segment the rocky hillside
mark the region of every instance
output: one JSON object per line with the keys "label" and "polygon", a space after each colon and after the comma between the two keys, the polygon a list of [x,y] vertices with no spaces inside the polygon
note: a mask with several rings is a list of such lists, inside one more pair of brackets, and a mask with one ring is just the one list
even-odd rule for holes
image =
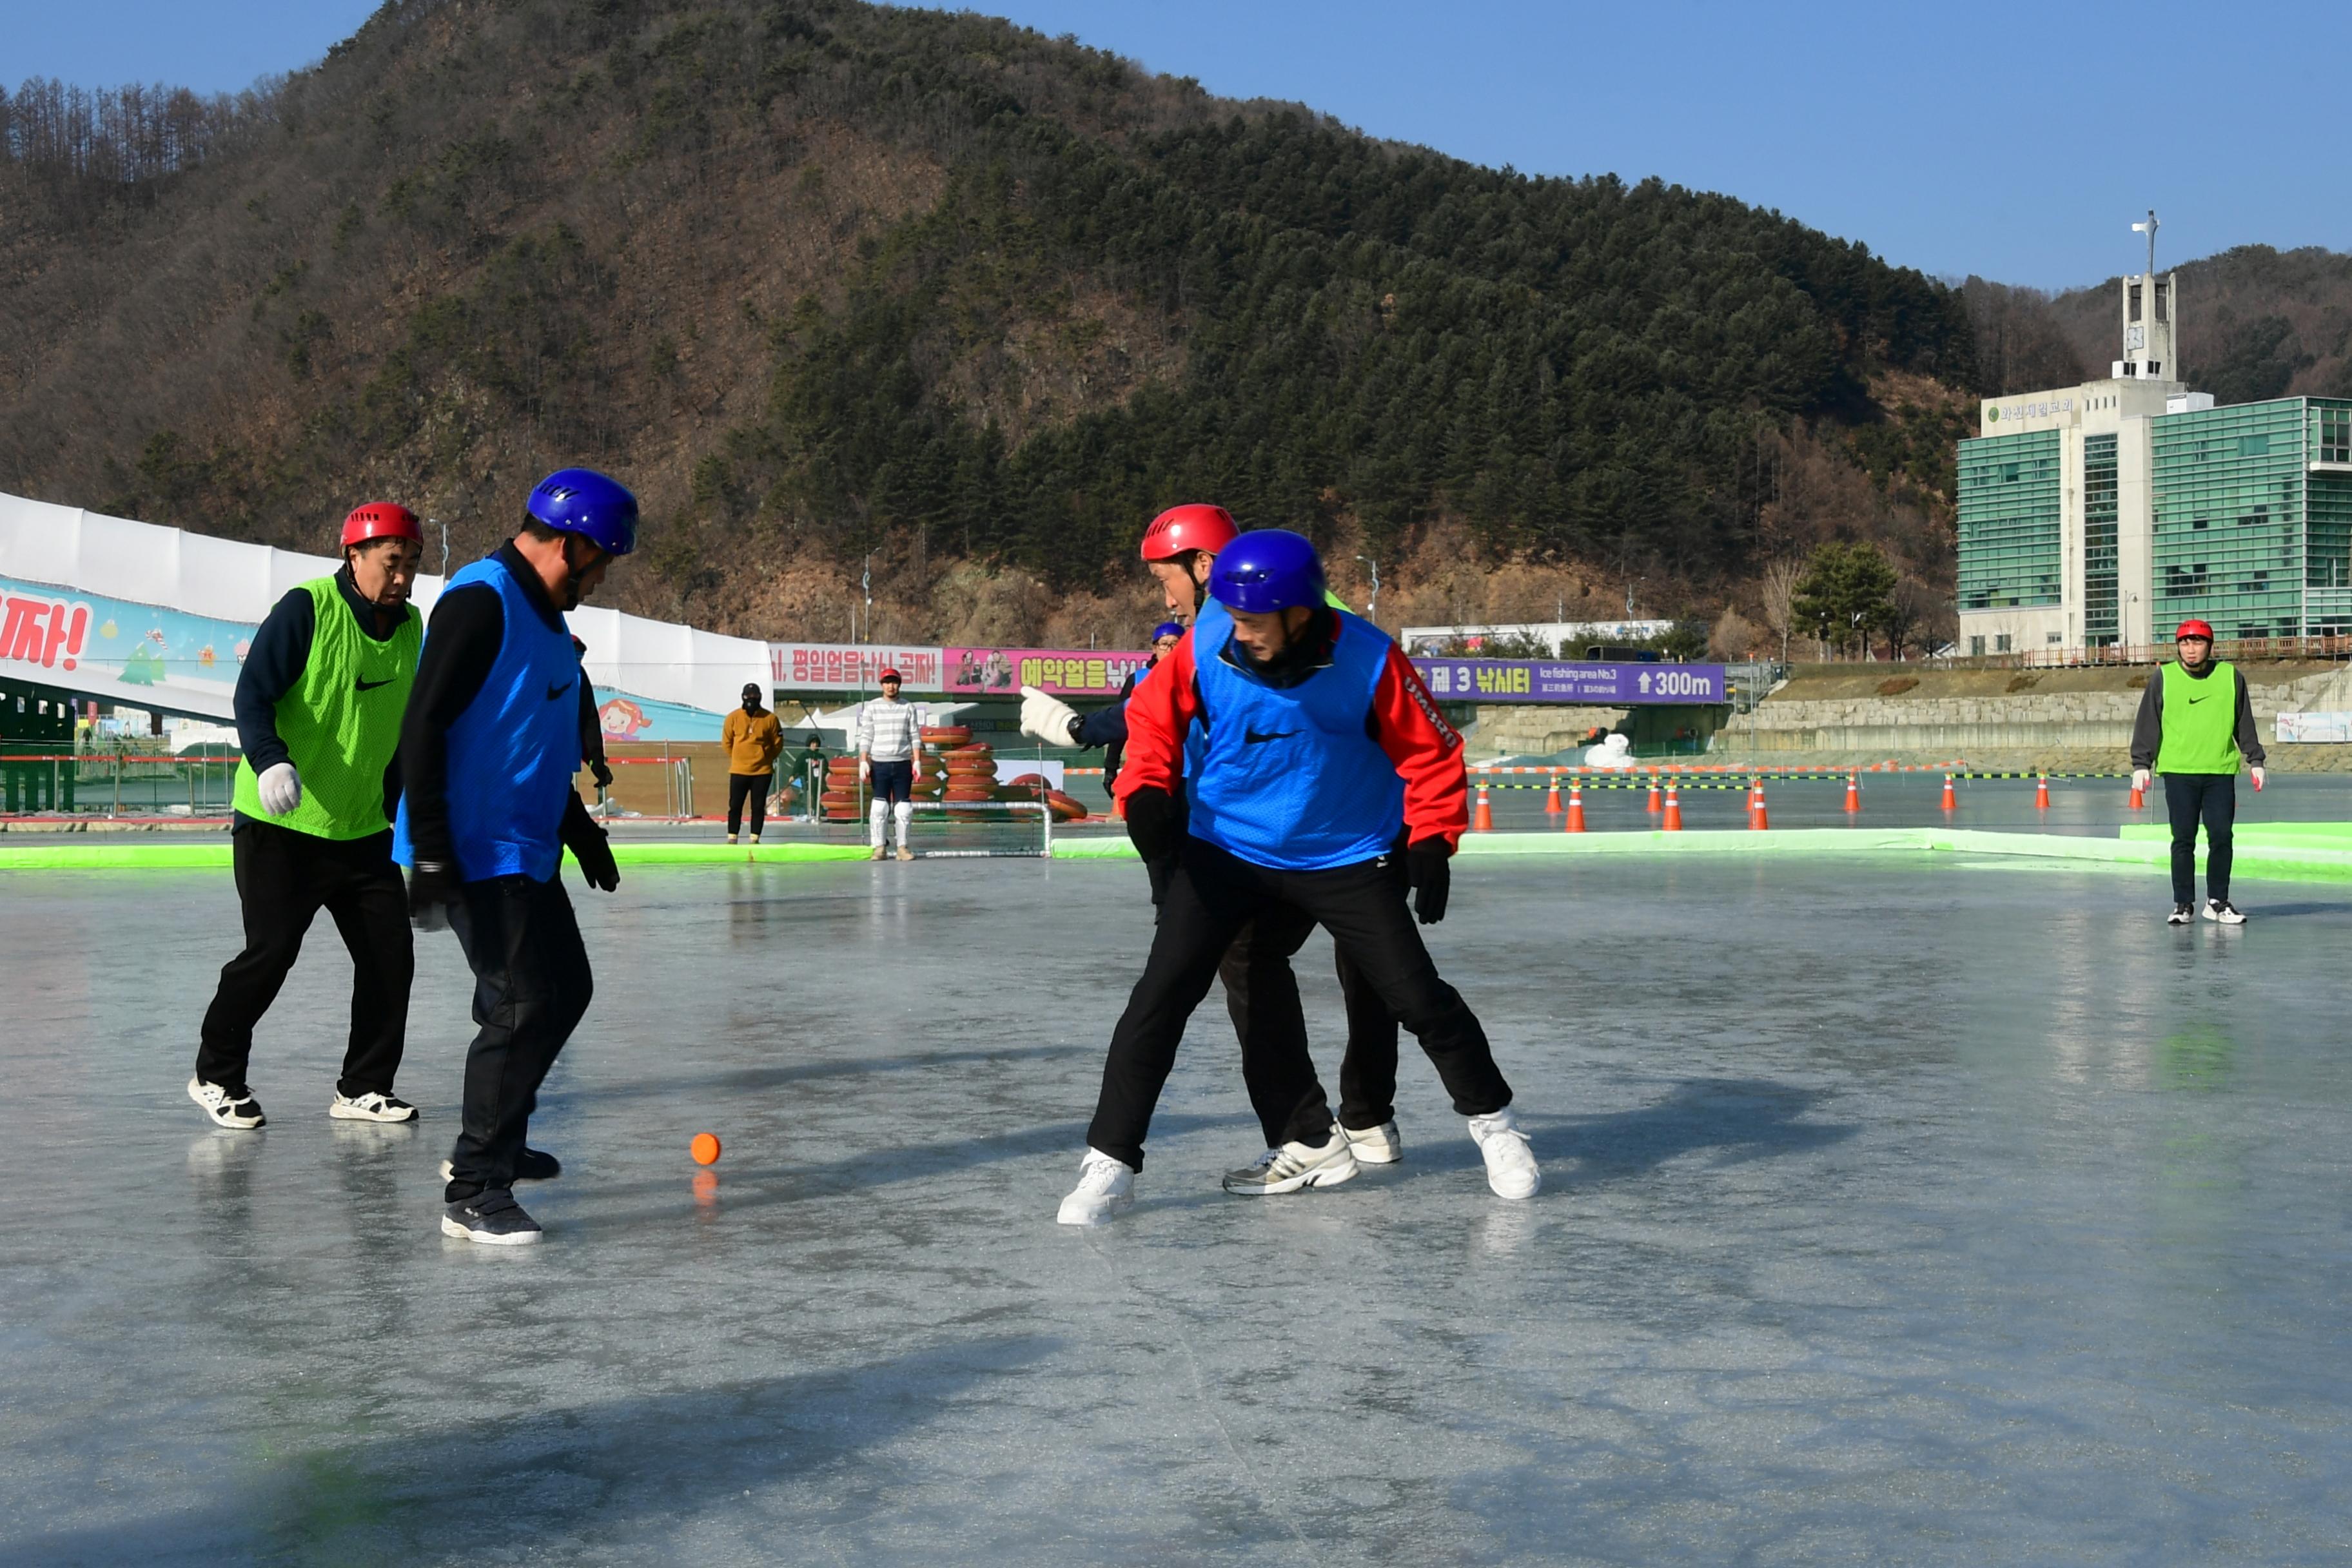
{"label": "rocky hillside", "polygon": [[1768,211],[1654,183],[1532,179],[1373,141],[1297,106],[1225,102],[1107,55],[983,17],[807,0],[393,0],[319,66],[229,101],[26,85],[0,108],[0,487],[242,538],[313,546],[352,498],[391,494],[450,524],[453,558],[476,553],[509,528],[530,480],[563,461],[605,465],[637,485],[652,517],[643,567],[614,578],[625,605],[754,634],[844,637],[870,571],[877,636],[1131,637],[1143,616],[1129,553],[1139,523],[1171,500],[1206,497],[1385,563],[1381,619],[1592,613],[1711,611],[1739,602],[1764,564],[1828,536],[1877,537],[1924,584],[1948,574],[1948,451],[1979,377],[1960,295]]}

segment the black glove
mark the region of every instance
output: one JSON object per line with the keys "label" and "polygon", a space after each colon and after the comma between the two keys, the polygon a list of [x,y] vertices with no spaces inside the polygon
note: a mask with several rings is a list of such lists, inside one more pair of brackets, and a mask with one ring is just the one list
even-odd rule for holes
{"label": "black glove", "polygon": [[420,930],[435,932],[446,927],[448,908],[461,897],[461,887],[454,864],[419,859],[414,864],[409,876],[409,910],[414,925]]}
{"label": "black glove", "polygon": [[1186,829],[1185,807],[1167,790],[1148,788],[1137,791],[1127,799],[1124,807],[1129,838],[1146,863],[1172,862],[1181,851]]}
{"label": "black glove", "polygon": [[1407,850],[1405,859],[1409,884],[1414,893],[1414,909],[1421,924],[1433,924],[1444,920],[1450,890],[1450,848],[1444,837],[1430,837],[1412,842]]}
{"label": "black glove", "polygon": [[600,791],[610,791],[614,776],[611,768],[604,759],[599,757],[590,761],[588,767]]}
{"label": "black glove", "polygon": [[608,832],[581,810],[567,813],[563,831],[563,843],[578,862],[589,887],[609,892],[616,890],[620,880],[616,860],[610,847]]}

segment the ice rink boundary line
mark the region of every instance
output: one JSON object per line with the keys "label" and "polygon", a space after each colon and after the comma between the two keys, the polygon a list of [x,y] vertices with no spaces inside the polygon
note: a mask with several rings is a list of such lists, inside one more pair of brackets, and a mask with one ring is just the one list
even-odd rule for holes
{"label": "ice rink boundary line", "polygon": [[[1727,855],[1827,858],[1894,855],[1955,854],[2013,863],[2060,862],[2074,866],[2159,870],[2168,865],[2169,847],[2165,841],[1927,827],[1786,829],[1759,833],[1739,829],[1566,833],[1555,831],[1468,834],[1460,844],[1464,857],[1612,857]],[[2239,874],[2288,880],[2352,881],[2352,826],[2338,826],[2341,851],[2302,842],[2250,842],[2241,829],[2234,865]],[[1103,837],[1056,840],[1055,859],[1134,858],[1136,851],[1124,838]]]}
{"label": "ice rink boundary line", "polygon": [[[1927,827],[1790,829],[1758,833],[1743,830],[1489,833],[1465,836],[1461,853],[1472,858],[1708,855],[1834,858],[1948,853],[2000,860],[2156,869],[2168,863],[2168,844],[2155,837],[2112,838]],[[228,844],[100,847],[82,845],[0,848],[0,871],[228,869],[233,862]],[[2309,825],[2336,831],[2301,836],[2240,835],[2236,868],[2247,875],[2293,880],[2352,881],[2352,825]],[[620,864],[734,866],[862,862],[870,850],[859,845],[790,843],[758,847],[658,842],[614,845]],[[1057,838],[1054,858],[1072,860],[1134,859],[1136,850],[1122,835]]]}

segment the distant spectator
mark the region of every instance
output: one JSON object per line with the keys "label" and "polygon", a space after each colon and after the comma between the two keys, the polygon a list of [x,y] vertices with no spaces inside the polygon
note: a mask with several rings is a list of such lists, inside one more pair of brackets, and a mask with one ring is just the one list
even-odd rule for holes
{"label": "distant spectator", "polygon": [[775,762],[785,746],[779,720],[762,705],[761,687],[748,682],[742,689],[742,707],[728,715],[722,724],[721,743],[728,749],[730,769],[727,843],[737,843],[746,801],[750,804],[751,843],[760,843]]}
{"label": "distant spectator", "polygon": [[871,859],[886,858],[886,823],[895,814],[898,836],[897,858],[904,862],[914,858],[907,839],[912,814],[911,793],[914,773],[920,755],[920,719],[919,710],[900,700],[901,677],[896,669],[884,669],[878,677],[882,696],[862,705],[856,735],[861,773],[870,778],[872,795],[869,813]]}
{"label": "distant spectator", "polygon": [[2261,743],[2244,675],[2227,661],[2212,660],[2213,628],[2200,618],[2182,621],[2176,633],[2177,663],[2150,672],[2129,746],[2134,788],[2146,791],[2152,773],[2162,775],[2171,830],[2170,867],[2175,903],[2167,923],[2186,925],[2195,920],[2195,844],[2200,822],[2205,826],[2208,846],[2206,920],[2231,926],[2244,923],[2230,899],[2237,771],[2246,763],[2256,790],[2263,788],[2266,754]]}
{"label": "distant spectator", "polygon": [[823,788],[826,756],[820,733],[813,729],[804,741],[798,765],[806,818],[814,823],[819,816],[819,797]]}

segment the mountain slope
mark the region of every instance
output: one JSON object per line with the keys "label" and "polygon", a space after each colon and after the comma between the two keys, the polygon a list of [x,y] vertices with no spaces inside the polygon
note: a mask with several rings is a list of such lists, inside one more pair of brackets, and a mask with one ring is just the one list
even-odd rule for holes
{"label": "mountain slope", "polygon": [[[647,571],[615,578],[631,605],[754,632],[842,636],[848,581],[873,562],[888,633],[1034,635],[1061,604],[1131,599],[1135,528],[1170,500],[1214,495],[1252,522],[1296,526],[1429,576],[1464,552],[1596,586],[1646,575],[1669,604],[1720,599],[1773,552],[1825,533],[1885,531],[1918,576],[1942,573],[1948,432],[1975,378],[1971,330],[1957,293],[1769,213],[1650,182],[1532,180],[1373,141],[1294,107],[1226,103],[1105,55],[983,18],[814,0],[394,0],[319,67],[233,103],[176,107],[173,133],[52,135],[56,94],[37,82],[10,105],[0,205],[0,486],[241,537],[306,544],[355,495],[399,494],[451,524],[453,559],[499,537],[536,473],[562,461],[598,462],[629,477],[648,504]],[[1804,516],[1778,488],[1783,473],[1861,463],[1881,486]]]}

